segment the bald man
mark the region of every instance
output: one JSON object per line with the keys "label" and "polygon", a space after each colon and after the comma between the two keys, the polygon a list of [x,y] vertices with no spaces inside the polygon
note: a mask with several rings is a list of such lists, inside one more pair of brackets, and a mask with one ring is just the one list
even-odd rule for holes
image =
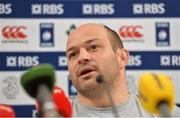
{"label": "bald man", "polygon": [[[68,39],[66,53],[68,61],[68,68],[73,84],[78,92],[77,99],[73,101],[73,116],[78,117],[139,117],[144,116],[148,117],[152,117],[152,115],[144,111],[141,107],[138,100],[136,95],[130,93],[127,88],[126,79],[126,70],[125,68],[128,62],[129,58],[129,54],[128,50],[124,48],[121,40],[116,32],[105,26],[99,24],[91,23],[87,23],[89,24],[84,24],[80,26],[75,30],[71,33]],[[108,97],[107,91],[109,91],[111,98]],[[100,82],[97,81],[97,78],[100,78]]]}

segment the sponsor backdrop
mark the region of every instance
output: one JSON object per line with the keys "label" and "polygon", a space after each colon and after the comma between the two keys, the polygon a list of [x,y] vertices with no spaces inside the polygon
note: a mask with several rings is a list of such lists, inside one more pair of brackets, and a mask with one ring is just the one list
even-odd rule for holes
{"label": "sponsor backdrop", "polygon": [[68,35],[78,26],[84,23],[93,22],[103,24],[108,26],[116,31],[122,39],[126,48],[130,50],[130,60],[127,67],[127,78],[129,90],[135,93],[137,93],[136,87],[139,76],[145,72],[161,72],[165,73],[171,77],[175,83],[176,97],[176,104],[180,103],[180,69],[180,33],[179,29],[180,25],[180,13],[178,10],[180,5],[180,1],[176,0],[148,0],[144,1],[140,0],[133,1],[129,0],[116,0],[118,1],[111,0],[107,1],[89,0],[85,1],[81,0],[76,1],[74,0],[60,1],[62,0],[25,0],[12,1],[10,0],[1,0],[0,3],[0,103],[10,104],[15,108],[17,116],[33,116],[35,113],[34,106],[35,100],[31,98],[25,93],[20,84],[20,76],[30,67],[43,63],[50,63],[54,65],[57,71],[56,70],[57,85],[63,88],[67,95],[72,99],[76,96],[76,91],[69,78],[69,74],[67,70],[67,60],[65,56],[65,48]]}

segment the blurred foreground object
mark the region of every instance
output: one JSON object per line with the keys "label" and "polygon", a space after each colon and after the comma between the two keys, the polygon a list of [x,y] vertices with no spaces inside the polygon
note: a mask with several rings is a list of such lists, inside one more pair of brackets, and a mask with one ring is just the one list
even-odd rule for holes
{"label": "blurred foreground object", "polygon": [[13,108],[8,105],[0,104],[0,118],[3,117],[11,117],[15,118],[15,112]]}
{"label": "blurred foreground object", "polygon": [[[72,108],[71,103],[65,93],[61,88],[56,86],[54,89],[52,94],[53,100],[57,109],[58,113],[61,114],[62,117],[72,117]],[[36,108],[39,114],[40,117],[42,112],[41,106],[37,100],[36,104]]]}
{"label": "blurred foreground object", "polygon": [[172,112],[174,107],[175,97],[174,85],[172,79],[170,78],[166,75],[162,73],[154,74],[156,73],[145,73],[141,75],[139,82],[138,91],[139,89],[139,99],[141,104],[144,108],[146,110],[151,113],[165,117],[167,117],[171,116],[171,112]]}
{"label": "blurred foreground object", "polygon": [[37,66],[36,66],[29,69],[27,72],[22,75],[21,80],[21,84],[25,91],[32,97],[36,99],[40,102],[42,109],[42,116],[45,117],[56,117],[60,115],[57,112],[53,101],[52,98],[51,91],[52,93],[55,83],[55,70],[53,66],[49,64],[42,64]]}

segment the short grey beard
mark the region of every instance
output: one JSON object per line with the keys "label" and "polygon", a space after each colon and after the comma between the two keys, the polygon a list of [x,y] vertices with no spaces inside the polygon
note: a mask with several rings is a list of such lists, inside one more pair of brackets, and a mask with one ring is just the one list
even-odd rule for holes
{"label": "short grey beard", "polygon": [[102,86],[100,85],[96,86],[95,87],[88,90],[86,89],[87,90],[83,90],[77,89],[77,90],[79,93],[80,94],[85,97],[88,98],[93,99],[97,99],[98,98],[103,94],[104,90]]}

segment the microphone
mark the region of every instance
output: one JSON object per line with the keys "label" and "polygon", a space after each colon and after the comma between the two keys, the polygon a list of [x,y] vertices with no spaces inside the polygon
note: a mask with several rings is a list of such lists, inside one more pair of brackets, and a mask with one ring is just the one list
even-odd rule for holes
{"label": "microphone", "polygon": [[51,91],[53,90],[55,82],[55,76],[54,67],[52,65],[48,64],[43,64],[41,65],[40,65],[33,67],[28,71],[22,75],[21,80],[21,84],[25,91],[32,97],[38,99],[38,100],[42,106],[43,117],[44,116],[46,117],[59,116],[55,109],[54,103],[52,101]]}
{"label": "microphone", "polygon": [[139,81],[139,87],[138,85],[139,93],[139,99],[141,104],[144,108],[146,110],[157,115],[159,115],[163,117],[170,117],[171,115],[170,111],[171,112],[173,111],[175,98],[174,86],[173,82],[169,77],[162,73],[157,74],[153,73],[144,73],[146,74],[142,74]]}
{"label": "microphone", "polygon": [[114,115],[114,117],[119,117],[118,113],[116,109],[115,105],[110,92],[109,87],[107,83],[103,77],[102,75],[97,75],[96,78],[97,83],[101,84],[105,91],[106,91],[107,95],[107,96],[112,107],[112,111]]}
{"label": "microphone", "polygon": [[13,108],[8,105],[0,104],[0,117],[11,117],[15,118],[15,112]]}
{"label": "microphone", "polygon": [[[53,101],[59,114],[61,114],[62,117],[72,117],[72,108],[71,103],[65,93],[61,88],[56,86],[53,91],[52,93]],[[42,113],[39,102],[37,100],[36,104],[36,108],[40,114],[39,114],[41,117],[41,111]]]}
{"label": "microphone", "polygon": [[60,114],[65,117],[72,117],[72,108],[71,103],[63,90],[59,87],[55,87],[52,94],[54,102],[56,106],[57,110],[59,113]]}

